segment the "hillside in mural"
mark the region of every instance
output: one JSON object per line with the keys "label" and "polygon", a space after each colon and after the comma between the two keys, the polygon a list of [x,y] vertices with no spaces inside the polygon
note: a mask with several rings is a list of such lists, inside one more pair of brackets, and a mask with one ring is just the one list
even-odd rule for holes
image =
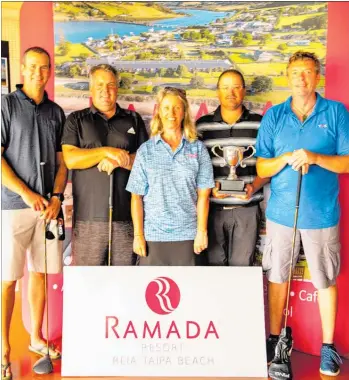
{"label": "hillside in mural", "polygon": [[[61,2],[55,4],[55,31],[56,97],[68,112],[88,105],[88,73],[91,66],[100,63],[109,63],[116,67],[122,74],[119,102],[131,103],[147,117],[152,115],[154,104],[154,95],[161,86],[172,85],[186,89],[194,110],[205,100],[209,110],[217,105],[215,90],[217,78],[223,70],[232,67],[242,71],[247,81],[247,99],[251,108],[260,112],[266,102],[279,103],[289,96],[285,74],[286,62],[291,53],[301,49],[316,52],[323,64],[326,52],[327,14],[327,3],[284,3],[274,2],[250,3],[198,2],[117,2]],[[324,91],[323,71],[319,91]]]}

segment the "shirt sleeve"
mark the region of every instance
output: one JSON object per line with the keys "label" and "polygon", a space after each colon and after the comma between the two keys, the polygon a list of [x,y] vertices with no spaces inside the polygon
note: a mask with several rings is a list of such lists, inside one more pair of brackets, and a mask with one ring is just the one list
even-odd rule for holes
{"label": "shirt sleeve", "polygon": [[127,191],[135,194],[142,195],[147,194],[149,185],[147,176],[145,168],[145,157],[142,153],[142,150],[138,150],[135,159],[128,181],[126,188]]}
{"label": "shirt sleeve", "polygon": [[266,113],[262,120],[258,131],[256,143],[256,152],[255,156],[263,158],[273,158],[275,155],[273,143],[274,138],[273,134],[273,130],[275,125],[275,122],[273,116],[273,112],[270,108]]}
{"label": "shirt sleeve", "polygon": [[207,149],[202,142],[200,142],[201,146],[201,150],[199,164],[199,170],[197,176],[197,188],[203,189],[214,188],[215,186],[214,178],[213,173],[213,166],[208,152]]}
{"label": "shirt sleeve", "polygon": [[337,154],[340,155],[349,155],[349,112],[346,110],[345,106],[341,104],[339,110],[339,120],[337,132]]}
{"label": "shirt sleeve", "polygon": [[63,134],[61,142],[62,145],[72,145],[77,147],[81,147],[80,146],[78,131],[78,127],[77,120],[75,117],[74,113],[73,113],[68,116],[68,117],[64,125],[63,132]]}
{"label": "shirt sleeve", "polygon": [[9,143],[10,127],[10,118],[11,120],[10,113],[9,102],[7,96],[2,97],[1,106],[1,146],[5,149],[7,148]]}
{"label": "shirt sleeve", "polygon": [[149,139],[148,134],[146,129],[145,124],[141,116],[137,113],[136,115],[137,125],[137,132],[138,130],[137,137],[137,149],[145,142]]}
{"label": "shirt sleeve", "polygon": [[56,132],[56,152],[61,152],[62,150],[62,143],[61,145],[63,132],[65,121],[66,123],[66,118],[63,109],[59,108],[59,125]]}

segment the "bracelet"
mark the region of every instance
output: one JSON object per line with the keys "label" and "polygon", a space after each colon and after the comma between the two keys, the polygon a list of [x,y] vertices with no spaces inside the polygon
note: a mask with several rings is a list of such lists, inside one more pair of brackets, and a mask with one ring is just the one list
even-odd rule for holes
{"label": "bracelet", "polygon": [[134,237],[143,236],[145,235],[143,234],[134,234]]}

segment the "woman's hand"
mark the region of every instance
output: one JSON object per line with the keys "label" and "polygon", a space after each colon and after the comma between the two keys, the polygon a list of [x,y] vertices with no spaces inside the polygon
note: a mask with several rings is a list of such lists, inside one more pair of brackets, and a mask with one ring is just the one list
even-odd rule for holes
{"label": "woman's hand", "polygon": [[133,251],[138,255],[144,257],[146,256],[146,242],[144,236],[145,235],[136,235],[134,236],[133,245]]}
{"label": "woman's hand", "polygon": [[208,242],[207,231],[197,231],[197,233],[194,242],[194,252],[197,254],[199,254],[208,247]]}

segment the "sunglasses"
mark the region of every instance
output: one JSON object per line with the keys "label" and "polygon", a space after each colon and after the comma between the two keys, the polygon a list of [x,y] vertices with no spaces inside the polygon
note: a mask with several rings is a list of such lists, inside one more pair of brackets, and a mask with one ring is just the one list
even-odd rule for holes
{"label": "sunglasses", "polygon": [[167,92],[176,92],[183,96],[184,97],[186,97],[186,90],[182,89],[183,88],[179,88],[167,86],[163,89]]}

